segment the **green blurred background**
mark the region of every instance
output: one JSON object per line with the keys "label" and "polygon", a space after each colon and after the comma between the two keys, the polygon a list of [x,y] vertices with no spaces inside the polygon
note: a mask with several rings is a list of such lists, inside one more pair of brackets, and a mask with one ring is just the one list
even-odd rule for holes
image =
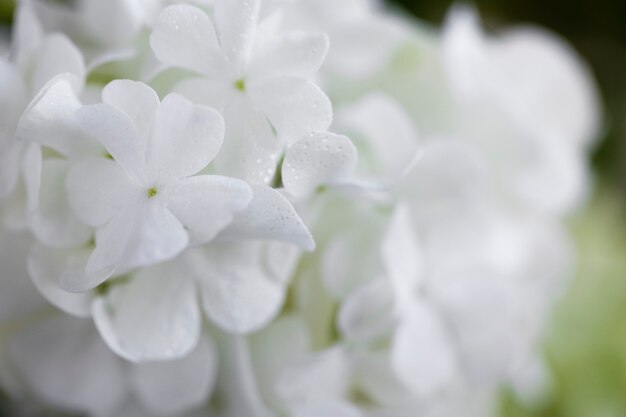
{"label": "green blurred background", "polygon": [[[534,23],[547,27],[567,38],[592,66],[601,89],[605,105],[605,136],[594,151],[593,164],[597,179],[595,196],[586,209],[571,219],[573,233],[577,241],[579,257],[578,273],[564,298],[556,307],[545,343],[545,354],[551,368],[554,389],[545,399],[536,404],[523,404],[503,389],[501,416],[509,417],[626,417],[626,204],[626,64],[626,0],[507,0],[477,0],[473,3],[479,8],[489,28],[496,30],[513,24]],[[440,25],[452,0],[387,0],[394,7],[402,8],[423,20]],[[0,0],[0,24],[9,24],[13,6],[10,0]]]}

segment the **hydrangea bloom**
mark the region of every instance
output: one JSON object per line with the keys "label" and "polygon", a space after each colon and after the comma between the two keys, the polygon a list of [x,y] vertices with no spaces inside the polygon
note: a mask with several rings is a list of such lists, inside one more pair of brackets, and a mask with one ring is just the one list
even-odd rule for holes
{"label": "hydrangea bloom", "polygon": [[582,202],[589,183],[586,157],[599,125],[599,110],[594,85],[584,64],[562,41],[538,29],[517,29],[497,35],[485,34],[472,9],[453,8],[441,33],[393,16],[367,1],[259,0],[172,1],[83,0],[70,4],[20,2],[16,18],[11,56],[0,63],[0,160],[0,388],[24,403],[95,416],[344,417],[487,416],[503,384],[530,398],[549,386],[539,349],[547,313],[567,281],[574,260],[562,219]]}

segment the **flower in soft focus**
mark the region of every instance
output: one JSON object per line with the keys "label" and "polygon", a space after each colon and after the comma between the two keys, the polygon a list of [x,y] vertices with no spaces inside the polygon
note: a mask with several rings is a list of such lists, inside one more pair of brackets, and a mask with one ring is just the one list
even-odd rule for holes
{"label": "flower in soft focus", "polygon": [[589,185],[588,153],[600,124],[595,86],[584,64],[566,44],[541,30],[521,28],[493,35],[484,33],[473,9],[453,8],[441,32],[393,14],[367,0],[185,0],[34,2],[19,2],[9,58],[0,60],[0,351],[0,387],[12,398],[50,410],[99,417],[139,416],[290,417],[482,417],[491,413],[502,386],[532,400],[551,386],[540,351],[548,313],[569,279],[575,260],[566,231],[564,216],[581,205]]}

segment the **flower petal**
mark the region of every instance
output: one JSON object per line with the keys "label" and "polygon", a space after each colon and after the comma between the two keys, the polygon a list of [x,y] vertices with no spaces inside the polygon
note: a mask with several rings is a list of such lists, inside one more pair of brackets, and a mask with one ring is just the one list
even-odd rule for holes
{"label": "flower petal", "polygon": [[136,392],[143,404],[155,415],[177,415],[203,404],[207,401],[212,391],[217,378],[218,362],[216,348],[208,335],[203,335],[193,352],[181,359],[163,362],[151,362],[139,364],[132,367],[130,377]]}
{"label": "flower petal", "polygon": [[332,121],[332,106],[330,100],[320,88],[310,81],[304,79],[292,77],[281,77],[268,80],[250,87],[250,96],[253,101],[269,120],[276,132],[280,140],[284,143],[292,143],[305,135],[315,131],[322,131],[327,129]]}
{"label": "flower petal", "polygon": [[427,398],[437,393],[456,378],[457,369],[456,354],[444,324],[429,305],[423,302],[414,302],[412,310],[400,324],[392,342],[391,351],[391,358],[392,366],[396,374],[412,392],[421,397]]}
{"label": "flower petal", "polygon": [[305,32],[294,32],[281,33],[257,51],[248,71],[257,79],[278,75],[285,76],[309,77],[319,70],[329,49],[329,40],[327,35],[323,33]]}
{"label": "flower petal", "polygon": [[113,158],[136,183],[146,183],[146,143],[141,141],[133,121],[129,116],[117,108],[107,104],[102,103],[82,107],[75,112],[79,126],[83,129],[84,133],[102,144]]}
{"label": "flower petal", "polygon": [[219,37],[219,41],[223,52],[227,60],[238,65],[240,70],[247,63],[254,44],[255,36],[260,9],[260,0],[231,0],[227,1],[217,1],[215,4],[214,15],[215,27]]}
{"label": "flower petal", "polygon": [[237,333],[249,333],[259,329],[272,320],[279,312],[285,297],[285,287],[277,276],[263,266],[264,245],[258,242],[238,242],[232,243],[213,244],[194,252],[196,260],[196,274],[200,287],[204,311],[215,324],[227,331]]}
{"label": "flower petal", "polygon": [[67,175],[66,184],[70,206],[79,218],[89,225],[96,227],[104,225],[117,213],[137,197],[142,190],[131,184],[126,174],[117,163],[105,158],[89,158],[80,161],[71,167]]}
{"label": "flower petal", "polygon": [[98,335],[90,321],[62,315],[55,315],[36,322],[10,339],[6,352],[10,357],[21,378],[34,393],[45,402],[57,407],[91,415],[109,415],[127,394],[128,390],[123,364],[106,346]]}
{"label": "flower petal", "polygon": [[128,284],[121,284],[113,287],[110,293],[106,296],[95,300],[93,306],[93,315],[95,323],[101,335],[112,350],[126,359],[135,362],[179,359],[189,354],[198,343],[201,329],[200,311],[197,304],[193,280],[186,279],[184,258],[182,262],[172,262],[141,270],[133,276]]}
{"label": "flower petal", "polygon": [[236,216],[234,221],[219,236],[228,239],[251,239],[274,240],[296,245],[307,250],[314,250],[315,243],[307,227],[302,221],[289,201],[278,191],[268,186],[257,185],[252,187],[254,196],[250,204],[240,213]]}
{"label": "flower petal", "polygon": [[338,131],[351,137],[359,151],[359,160],[358,175],[363,176],[367,179],[375,179],[382,183],[396,180],[405,175],[415,161],[419,145],[417,132],[410,117],[401,105],[386,95],[373,93],[367,96],[356,103],[342,110],[336,114],[335,125]]}
{"label": "flower petal", "polygon": [[252,198],[252,191],[246,183],[240,180],[228,177],[208,175],[201,175],[188,178],[171,185],[163,190],[163,198],[167,206],[171,211],[188,230],[191,238],[194,242],[207,242],[211,240],[232,221],[236,213],[244,209],[250,202]]}
{"label": "flower petal", "polygon": [[399,311],[410,308],[413,303],[423,276],[423,267],[422,252],[416,238],[410,210],[408,206],[401,204],[396,209],[392,216],[386,235],[383,239],[381,250],[383,262],[391,282],[395,298],[396,306]]}
{"label": "flower petal", "polygon": [[133,122],[140,141],[146,146],[155,116],[160,103],[159,98],[154,90],[144,83],[130,80],[114,80],[105,86],[102,92],[102,101],[124,112]]}
{"label": "flower petal", "polygon": [[67,161],[55,158],[50,158],[43,161],[39,202],[37,209],[28,217],[29,225],[34,234],[41,243],[54,248],[65,248],[81,246],[87,242],[92,236],[92,229],[79,220],[71,209],[65,185],[65,181],[69,166]]}
{"label": "flower petal", "polygon": [[150,44],[157,58],[167,64],[192,70],[205,74],[219,74],[224,64],[224,59],[222,55],[213,24],[205,12],[195,6],[181,5],[174,5],[164,9],[159,16],[150,37]]}
{"label": "flower petal", "polygon": [[57,33],[53,33],[46,36],[43,41],[38,52],[32,78],[31,90],[33,94],[37,93],[44,85],[58,74],[69,73],[74,74],[82,85],[86,73],[85,64],[82,54],[69,38],[63,34]]}
{"label": "flower petal", "polygon": [[232,87],[221,80],[217,80],[205,78],[188,78],[180,81],[173,90],[196,103],[206,105],[214,108],[222,112],[233,95]]}
{"label": "flower petal", "polygon": [[74,112],[81,108],[82,104],[75,90],[76,78],[70,74],[63,74],[56,77],[46,84],[31,102],[20,118],[15,137],[19,140],[34,142],[44,145],[70,158],[90,154],[95,154],[100,145],[94,141],[86,140],[85,136],[74,119]]}
{"label": "flower petal", "polygon": [[221,115],[214,110],[203,106],[195,106],[188,100],[179,94],[173,93],[165,97],[157,111],[151,137],[148,145],[147,160],[151,180],[164,181],[184,178],[194,174],[206,167],[215,156],[221,148],[224,136],[224,121]]}
{"label": "flower petal", "polygon": [[285,188],[291,193],[298,196],[311,194],[319,185],[337,182],[346,179],[354,171],[357,160],[357,150],[347,137],[326,132],[316,132],[308,135],[288,148],[285,154],[282,169],[282,177]]}
{"label": "flower petal", "polygon": [[41,294],[51,303],[65,312],[78,317],[89,317],[91,313],[91,304],[92,298],[89,293],[71,293],[61,288],[60,283],[60,278],[63,272],[73,267],[72,264],[80,263],[84,266],[89,252],[85,250],[59,250],[51,249],[41,245],[34,245],[28,257],[28,267],[29,273],[33,282]]}
{"label": "flower petal", "polygon": [[363,285],[348,295],[341,305],[338,317],[338,326],[345,338],[358,343],[369,342],[388,333],[395,323],[393,312],[393,291],[387,280],[377,279]]}
{"label": "flower petal", "polygon": [[[137,208],[132,221],[132,229],[127,247],[123,257],[120,262],[120,273],[134,268],[147,266],[172,259],[181,253],[189,245],[189,235],[179,220],[166,208],[156,202],[149,202],[143,206]],[[107,244],[115,244],[115,241],[108,241]]]}
{"label": "flower petal", "polygon": [[23,147],[22,143],[13,142],[0,152],[0,198],[4,198],[11,194],[16,188],[18,181],[20,170],[20,158],[22,153]]}

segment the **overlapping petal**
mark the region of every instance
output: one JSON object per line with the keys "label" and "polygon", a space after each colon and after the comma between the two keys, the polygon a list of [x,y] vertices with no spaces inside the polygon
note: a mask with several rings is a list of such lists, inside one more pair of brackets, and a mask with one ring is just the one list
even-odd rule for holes
{"label": "overlapping petal", "polygon": [[116,286],[108,295],[94,300],[93,309],[93,317],[100,333],[111,349],[123,357],[134,362],[142,362],[158,360],[169,360],[181,358],[192,352],[199,340],[201,319],[193,281],[185,277],[185,265],[183,261],[164,264],[140,270],[128,283]]}
{"label": "overlapping petal", "polygon": [[357,159],[357,152],[353,144],[347,137],[326,132],[316,132],[308,135],[298,141],[287,149],[282,166],[282,178],[285,188],[291,193],[298,196],[307,195],[314,191],[319,185],[336,183],[347,179],[354,171]]}

